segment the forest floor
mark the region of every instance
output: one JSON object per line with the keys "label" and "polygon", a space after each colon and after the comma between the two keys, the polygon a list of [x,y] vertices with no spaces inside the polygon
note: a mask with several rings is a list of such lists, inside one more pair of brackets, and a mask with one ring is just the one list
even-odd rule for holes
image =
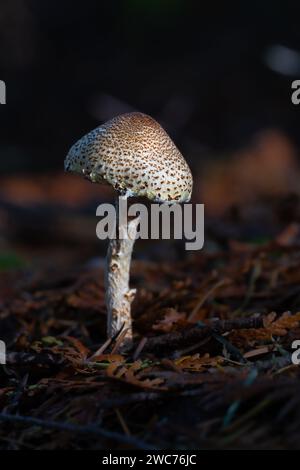
{"label": "forest floor", "polygon": [[[122,333],[110,343],[105,340],[106,311],[104,302],[103,267],[99,262],[81,263],[78,246],[59,242],[69,247],[69,256],[55,255],[53,239],[50,248],[39,247],[45,258],[52,258],[52,267],[44,263],[22,267],[10,256],[0,258],[0,339],[7,343],[6,365],[1,366],[0,387],[0,449],[126,449],[130,448],[159,449],[300,448],[300,367],[292,362],[292,353],[299,358],[292,342],[300,339],[300,233],[295,206],[299,207],[299,200],[294,196],[284,201],[284,207],[295,208],[289,212],[289,221],[282,220],[282,204],[268,206],[275,229],[269,224],[262,226],[257,215],[249,222],[232,213],[231,220],[219,218],[217,223],[208,220],[206,250],[171,259],[149,261],[136,255],[132,265],[131,284],[138,289],[133,306],[134,326],[134,348],[126,353],[119,352]],[[22,208],[2,230],[9,230],[10,239],[24,237],[30,217],[31,231],[40,215],[29,210],[23,218]],[[3,205],[2,211],[14,212],[16,207]],[[243,233],[259,234],[246,241]],[[44,228],[39,225],[39,237]]]}

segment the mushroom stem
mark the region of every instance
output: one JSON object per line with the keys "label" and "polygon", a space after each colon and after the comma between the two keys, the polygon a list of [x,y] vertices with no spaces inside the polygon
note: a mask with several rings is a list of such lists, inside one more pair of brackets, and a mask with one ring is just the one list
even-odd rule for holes
{"label": "mushroom stem", "polygon": [[[107,333],[110,338],[117,334],[122,327],[125,332],[123,340],[122,347],[129,348],[132,344],[133,340],[131,310],[131,304],[134,298],[136,290],[129,287],[131,257],[135,240],[137,227],[139,220],[139,216],[128,223],[120,223],[119,204],[119,200],[117,197],[116,204],[116,233],[119,226],[119,232],[114,239],[109,240],[109,244],[107,256],[105,279],[106,289],[107,323]],[[127,200],[127,196],[120,196],[123,200]]]}

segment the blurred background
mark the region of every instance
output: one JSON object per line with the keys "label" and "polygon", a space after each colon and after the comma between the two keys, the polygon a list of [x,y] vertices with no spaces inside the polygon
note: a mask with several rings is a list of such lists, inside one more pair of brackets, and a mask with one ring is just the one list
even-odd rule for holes
{"label": "blurred background", "polygon": [[[63,161],[70,146],[85,133],[117,114],[137,110],[152,115],[167,130],[191,166],[195,178],[193,201],[206,203],[206,250],[212,250],[227,243],[228,238],[244,241],[276,236],[292,224],[294,236],[298,237],[299,205],[299,190],[300,107],[291,103],[292,81],[300,78],[300,56],[299,3],[290,1],[240,2],[236,4],[179,0],[70,1],[4,0],[0,6],[0,79],[6,82],[7,103],[0,108],[0,269],[31,263],[59,266],[71,262],[91,262],[97,255],[105,253],[106,243],[98,241],[95,234],[96,222],[95,209],[100,202],[111,200],[113,195],[109,188],[90,184],[82,179],[63,174]],[[138,244],[138,256],[158,259],[166,254],[163,243]],[[175,245],[167,251],[169,258],[183,255],[181,246]]]}

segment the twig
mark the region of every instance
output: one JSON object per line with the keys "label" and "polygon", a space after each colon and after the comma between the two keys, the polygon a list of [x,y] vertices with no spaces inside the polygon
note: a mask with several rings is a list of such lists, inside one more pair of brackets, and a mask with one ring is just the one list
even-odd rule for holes
{"label": "twig", "polygon": [[200,309],[209,297],[217,290],[222,286],[227,284],[230,282],[227,280],[222,280],[218,282],[213,286],[202,296],[200,298],[188,318],[189,322],[193,320]]}
{"label": "twig", "polygon": [[93,361],[95,357],[102,355],[108,346],[112,343],[113,339],[114,338],[108,338],[96,352],[92,354],[92,356],[87,360],[92,361]]}
{"label": "twig", "polygon": [[145,337],[143,337],[140,341],[133,355],[133,359],[134,361],[137,360],[137,359],[144,348],[145,345],[148,339]]}
{"label": "twig", "polygon": [[215,333],[223,333],[231,330],[240,329],[244,329],[259,328],[263,327],[263,321],[262,317],[253,317],[251,318],[246,318],[227,320],[215,320],[210,322],[210,324],[202,327],[195,326],[178,331],[155,337],[149,338],[144,347],[143,352],[155,352],[159,354],[168,350],[180,349],[186,345],[191,345],[211,336]]}
{"label": "twig", "polygon": [[208,337],[192,345],[180,350],[174,352],[173,358],[178,358],[185,355],[189,354],[194,351],[203,346],[209,341],[210,341],[210,337]]}
{"label": "twig", "polygon": [[126,422],[122,414],[118,408],[114,408],[116,409],[114,410],[117,416],[122,428],[124,432],[127,436],[130,436],[131,434],[128,427]]}
{"label": "twig", "polygon": [[15,415],[4,413],[0,413],[0,421],[3,421],[13,423],[19,423],[24,425],[37,426],[49,429],[53,429],[75,433],[84,434],[91,434],[96,436],[100,436],[120,442],[141,449],[157,450],[157,448],[141,440],[134,437],[125,435],[112,431],[107,430],[98,426],[94,425],[85,426],[75,425],[65,422],[47,421],[29,416]]}
{"label": "twig", "polygon": [[121,349],[123,350],[123,353],[126,349],[126,342],[124,342],[128,332],[128,328],[124,328],[124,325],[126,324],[123,324],[121,332],[119,333],[115,344],[111,352],[111,354],[116,354],[120,348]]}

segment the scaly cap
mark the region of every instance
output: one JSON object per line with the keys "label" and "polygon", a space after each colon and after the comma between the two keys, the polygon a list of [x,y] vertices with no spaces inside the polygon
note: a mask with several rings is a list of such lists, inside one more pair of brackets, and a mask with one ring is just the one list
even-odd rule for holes
{"label": "scaly cap", "polygon": [[193,182],[191,172],[184,158],[163,128],[151,117],[141,113],[134,112],[121,115],[114,118],[90,132],[72,146],[65,160],[65,170],[77,174],[83,175],[91,181],[95,183],[107,182],[120,192],[129,196],[144,196],[152,200],[160,202],[187,202],[191,196]]}

